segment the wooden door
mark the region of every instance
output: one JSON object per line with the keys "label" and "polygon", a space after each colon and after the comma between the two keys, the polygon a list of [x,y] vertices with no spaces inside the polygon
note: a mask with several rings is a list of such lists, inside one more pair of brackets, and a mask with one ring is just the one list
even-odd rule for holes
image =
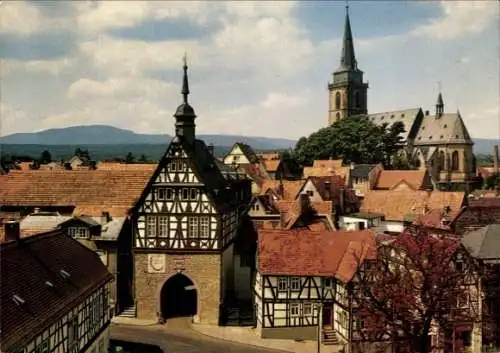
{"label": "wooden door", "polygon": [[333,322],[332,318],[333,316],[333,309],[332,305],[324,305],[322,309],[322,321],[323,326],[331,326]]}

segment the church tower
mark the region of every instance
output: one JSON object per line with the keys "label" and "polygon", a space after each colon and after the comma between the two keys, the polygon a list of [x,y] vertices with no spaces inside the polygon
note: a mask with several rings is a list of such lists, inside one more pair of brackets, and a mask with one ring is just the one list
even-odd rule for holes
{"label": "church tower", "polygon": [[353,41],[348,10],[348,6],[346,6],[346,14],[343,41],[340,64],[339,68],[333,74],[333,82],[329,83],[328,87],[329,93],[329,110],[328,123],[330,125],[336,121],[354,115],[363,114],[367,114],[367,94],[368,84],[363,82],[363,72],[358,69],[357,62],[355,57]]}

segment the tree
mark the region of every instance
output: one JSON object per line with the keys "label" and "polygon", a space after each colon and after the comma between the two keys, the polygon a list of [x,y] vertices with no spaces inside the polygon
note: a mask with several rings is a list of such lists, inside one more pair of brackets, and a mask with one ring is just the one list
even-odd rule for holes
{"label": "tree", "polygon": [[130,152],[129,151],[125,158],[125,163],[134,163],[135,159],[135,156]]}
{"label": "tree", "polygon": [[139,162],[143,163],[147,163],[147,161],[148,161],[146,156],[145,154],[141,154],[141,156],[139,158]]}
{"label": "tree", "polygon": [[84,150],[78,147],[78,148],[75,149],[74,155],[77,156],[82,159],[91,160],[89,152],[87,149]]}
{"label": "tree", "polygon": [[285,150],[282,155],[283,161],[284,163],[288,168],[290,172],[293,176],[297,176],[301,175],[302,171],[302,167],[298,164],[297,159],[294,154],[294,151],[290,149],[291,150]]}
{"label": "tree", "polygon": [[404,130],[404,124],[397,122],[389,127],[388,124],[381,125],[377,125],[372,122],[365,116],[342,119],[334,123],[330,126],[319,130],[308,137],[302,137],[297,143],[294,151],[294,155],[298,163],[302,165],[311,165],[314,159],[343,158],[344,163],[377,163],[382,162],[386,167],[390,165],[391,158],[402,146],[402,139],[400,135]]}
{"label": "tree", "polygon": [[[483,319],[477,304],[480,300],[478,274],[475,263],[456,239],[437,237],[423,228],[414,226],[406,230],[394,239],[377,249],[377,260],[369,264],[363,264],[363,269],[357,272],[352,282],[352,299],[356,309],[355,316],[363,318],[364,329],[359,331],[358,341],[352,347],[360,347],[366,342],[388,342],[392,345],[396,342],[406,348],[408,352],[429,353],[431,348],[429,334],[434,324],[438,324],[441,333],[446,332],[444,339],[451,339],[449,332],[453,330],[455,322],[478,322]],[[469,296],[468,306],[463,304],[464,294]]]}
{"label": "tree", "polygon": [[487,189],[500,189],[500,173],[493,173],[493,174],[484,179],[484,188]]}
{"label": "tree", "polygon": [[52,160],[52,158],[50,152],[48,150],[44,150],[41,154],[39,160],[39,164],[47,164],[51,162]]}

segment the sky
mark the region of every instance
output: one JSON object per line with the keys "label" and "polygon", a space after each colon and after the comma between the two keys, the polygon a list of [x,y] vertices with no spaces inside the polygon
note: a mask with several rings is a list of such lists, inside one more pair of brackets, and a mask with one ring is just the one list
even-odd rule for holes
{"label": "sky", "polygon": [[[0,4],[0,57],[1,61],[0,136],[77,125],[104,124],[132,130],[139,133],[172,134],[174,130],[173,114],[181,101],[182,57],[187,52],[191,94],[189,99],[197,114],[197,132],[291,138],[306,136],[327,124],[328,91],[327,85],[339,63],[345,15],[345,1],[214,2],[148,1],[24,1],[3,0]],[[350,1],[349,10],[358,66],[369,83],[368,113],[419,107],[433,111],[440,83],[447,112],[460,112],[473,138],[500,138],[500,14],[498,1]]]}

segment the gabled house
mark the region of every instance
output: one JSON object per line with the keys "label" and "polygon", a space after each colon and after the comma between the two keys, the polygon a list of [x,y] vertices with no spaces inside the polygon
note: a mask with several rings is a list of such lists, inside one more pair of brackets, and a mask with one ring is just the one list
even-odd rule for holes
{"label": "gabled house", "polygon": [[317,340],[318,324],[321,328],[323,343],[348,343],[352,319],[349,310],[348,293],[346,285],[352,278],[359,264],[372,255],[374,240],[372,232],[341,232],[271,229],[260,229],[258,237],[257,268],[255,278],[254,291],[258,329],[264,338],[279,338]]}
{"label": "gabled house", "polygon": [[411,224],[419,216],[425,214],[433,209],[446,209],[450,219],[454,219],[462,209],[467,201],[463,192],[421,191],[405,187],[401,189],[397,188],[390,190],[374,190],[366,194],[360,209],[363,212],[368,213],[383,214],[382,227],[383,231],[388,233],[399,234],[404,230],[405,226]]}
{"label": "gabled house", "polygon": [[320,177],[327,176],[338,175],[342,177],[346,186],[349,186],[350,178],[350,167],[342,165],[343,161],[341,159],[337,160],[330,159],[328,160],[317,160],[313,161],[313,165],[309,167],[303,167],[303,177],[306,178],[313,176]]}
{"label": "gabled house", "polygon": [[259,158],[250,145],[238,142],[233,145],[233,147],[224,155],[222,160],[224,164],[232,165],[253,164],[259,162]]}
{"label": "gabled house", "polygon": [[189,87],[186,62],[183,67],[182,101],[175,113],[175,134],[135,204],[132,214],[133,232],[132,246],[134,270],[134,304],[131,308],[139,319],[157,319],[161,322],[180,316],[189,316],[197,323],[218,324],[223,317],[221,309],[233,302],[235,273],[240,270],[234,263],[238,230],[251,198],[251,181],[235,168],[216,159],[212,148],[196,137],[195,111],[188,101]]}
{"label": "gabled house", "polygon": [[494,196],[495,197],[473,198],[469,198],[465,209],[453,220],[452,225],[455,232],[459,234],[463,234],[469,231],[475,230],[491,224],[495,224],[500,223],[500,197]]}
{"label": "gabled house", "polygon": [[373,189],[378,179],[380,172],[384,170],[384,166],[380,163],[378,164],[352,164],[350,167],[349,177],[350,177],[349,183],[355,191],[357,196],[362,199],[366,193]]}
{"label": "gabled house", "polygon": [[108,351],[110,319],[110,309],[109,284],[113,277],[93,252],[67,236],[59,230],[36,234],[27,238],[20,238],[19,222],[9,221],[5,224],[7,241],[0,244],[1,275],[0,280],[0,327],[0,351],[5,352],[78,353],[91,352],[104,353]]}
{"label": "gabled house", "polygon": [[381,170],[375,184],[373,187],[374,190],[390,190],[402,187],[407,187],[413,190],[432,190],[433,188],[430,176],[427,170]]}
{"label": "gabled house", "polygon": [[263,165],[265,170],[272,179],[279,179],[286,178],[290,176],[290,172],[283,159],[283,154],[279,152],[265,152],[263,153],[256,153],[259,159]]}

